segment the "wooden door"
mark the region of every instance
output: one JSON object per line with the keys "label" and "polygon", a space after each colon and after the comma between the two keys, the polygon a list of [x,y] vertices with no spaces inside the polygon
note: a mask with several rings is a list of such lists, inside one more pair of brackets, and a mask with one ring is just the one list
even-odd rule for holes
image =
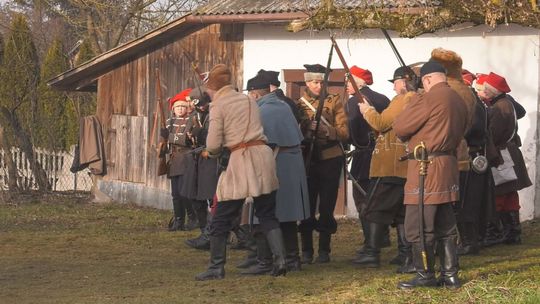
{"label": "wooden door", "polygon": [[[304,77],[305,69],[284,69],[283,73],[287,88],[286,91],[287,96],[294,100],[298,100],[303,93],[306,87]],[[345,69],[336,69],[331,72],[329,76],[328,88],[328,92],[334,94],[338,94],[342,97],[347,93],[344,84]],[[334,214],[337,216],[347,216],[347,180],[343,170],[340,180],[340,186],[335,210]],[[342,98],[344,103],[347,99]]]}

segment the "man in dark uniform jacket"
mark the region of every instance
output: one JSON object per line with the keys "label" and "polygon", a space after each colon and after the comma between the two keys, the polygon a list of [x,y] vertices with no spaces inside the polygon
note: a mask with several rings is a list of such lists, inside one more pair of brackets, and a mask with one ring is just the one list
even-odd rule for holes
{"label": "man in dark uniform jacket", "polygon": [[[408,151],[413,151],[421,142],[425,143],[429,161],[428,170],[424,184],[420,186],[419,162],[413,159],[408,161],[407,178],[404,190],[404,200],[406,210],[404,226],[407,240],[412,243],[413,259],[417,274],[412,280],[398,283],[398,287],[404,289],[422,286],[434,286],[441,285],[451,288],[458,288],[460,284],[457,273],[459,268],[456,250],[457,242],[457,234],[456,221],[453,210],[453,204],[459,200],[459,172],[457,158],[457,150],[467,127],[467,107],[462,98],[446,82],[446,71],[442,65],[434,61],[430,61],[422,66],[420,73],[425,93],[414,96],[394,122],[393,127],[396,134],[403,142],[408,142]],[[441,264],[439,281],[435,278],[434,263],[434,242],[438,242],[438,252]],[[418,207],[419,197],[419,190],[423,187],[424,196],[423,220]],[[419,225],[423,222],[425,245],[422,249],[421,243]],[[424,266],[424,256],[426,261]]]}
{"label": "man in dark uniform jacket", "polygon": [[[300,113],[300,126],[305,139],[314,140],[314,149],[309,165],[308,183],[310,207],[310,217],[302,222],[299,227],[302,243],[302,263],[313,263],[313,230],[317,230],[319,234],[319,246],[317,263],[330,263],[330,251],[331,235],[337,232],[337,223],[333,214],[335,209],[341,173],[344,165],[344,157],[341,142],[345,142],[348,138],[348,131],[346,114],[339,95],[329,94],[324,101],[323,109],[318,131],[315,137],[311,134],[315,131],[316,123],[314,119],[319,103],[319,96],[321,92],[323,79],[326,71],[325,67],[319,64],[305,66],[307,70],[303,75],[307,86],[302,96],[297,102]],[[319,219],[316,219],[317,200],[319,203]],[[310,142],[306,142],[306,146],[310,146]]]}
{"label": "man in dark uniform jacket", "polygon": [[[370,164],[373,151],[375,144],[375,136],[370,126],[366,121],[360,112],[358,106],[359,100],[350,81],[355,81],[363,98],[372,103],[376,111],[380,114],[389,104],[389,99],[385,96],[372,90],[368,87],[373,83],[372,72],[362,69],[356,66],[350,67],[351,74],[347,82],[347,93],[352,97],[347,101],[346,109],[348,120],[350,138],[350,142],[355,148],[352,157],[352,163],[350,172],[364,190],[368,191],[370,187]],[[363,195],[353,186],[353,196],[364,236],[368,235],[368,228],[365,224],[362,217],[363,211],[367,204],[368,198]],[[389,241],[388,237],[387,226],[385,235],[387,243]],[[363,250],[361,248],[358,253],[360,255]]]}
{"label": "man in dark uniform jacket", "polygon": [[272,71],[266,71],[262,69],[257,73],[263,78],[270,83],[270,92],[274,92],[278,98],[285,102],[290,108],[297,122],[300,122],[300,115],[299,110],[294,101],[285,95],[283,91],[279,88],[281,84],[278,78],[280,72]]}

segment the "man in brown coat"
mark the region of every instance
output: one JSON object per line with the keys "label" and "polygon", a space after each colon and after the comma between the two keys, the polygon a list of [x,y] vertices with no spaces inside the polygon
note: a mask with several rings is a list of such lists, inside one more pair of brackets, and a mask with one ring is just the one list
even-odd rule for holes
{"label": "man in brown coat", "polygon": [[[340,144],[348,139],[347,117],[343,106],[338,95],[329,94],[324,102],[320,125],[315,137],[314,150],[309,166],[308,183],[310,207],[310,217],[302,222],[299,227],[302,243],[302,263],[313,263],[313,230],[320,232],[317,263],[329,263],[331,235],[337,231],[337,223],[333,215],[336,203],[340,177],[344,164],[344,155]],[[297,102],[300,114],[300,127],[305,139],[311,140],[315,127],[314,117],[319,104],[319,95],[322,94],[321,87],[326,68],[318,63],[314,65],[305,65],[307,70],[304,76],[307,86],[302,97]],[[317,204],[319,200],[319,219],[315,219]]]}
{"label": "man in brown coat", "polygon": [[398,257],[396,261],[400,266],[398,273],[413,272],[411,248],[405,237],[404,223],[405,209],[403,204],[404,186],[406,179],[407,163],[399,160],[405,153],[405,144],[398,139],[392,127],[393,122],[403,110],[408,102],[416,94],[413,90],[417,87],[413,82],[414,77],[412,70],[408,67],[401,67],[395,70],[394,77],[391,81],[394,85],[394,90],[397,94],[386,109],[379,114],[374,108],[365,103],[359,103],[360,112],[371,128],[379,134],[376,140],[376,144],[371,161],[369,176],[372,184],[369,200],[363,214],[363,220],[368,228],[363,252],[352,263],[370,267],[378,267],[380,263],[380,249],[385,227],[391,224],[396,224],[398,235]]}
{"label": "man in brown coat", "polygon": [[[407,180],[405,187],[404,201],[406,205],[405,228],[407,240],[412,243],[413,259],[417,274],[412,280],[398,283],[399,288],[406,289],[421,286],[430,286],[443,285],[453,288],[459,288],[457,250],[457,228],[452,203],[459,200],[459,175],[456,154],[456,150],[464,135],[467,124],[467,108],[460,96],[447,85],[444,67],[435,61],[429,61],[420,69],[420,75],[425,92],[414,97],[394,122],[393,127],[398,138],[408,142],[408,150],[413,151],[416,146],[424,141],[429,159],[428,170],[424,185],[424,202],[425,206],[423,215],[425,243],[425,248],[421,248],[419,224],[421,220],[418,206],[420,185],[419,170],[419,161],[408,160]],[[436,236],[439,243],[439,252],[441,264],[441,276],[439,282],[435,279],[434,266],[434,245]],[[422,254],[424,249],[426,253],[427,263],[425,269]]]}

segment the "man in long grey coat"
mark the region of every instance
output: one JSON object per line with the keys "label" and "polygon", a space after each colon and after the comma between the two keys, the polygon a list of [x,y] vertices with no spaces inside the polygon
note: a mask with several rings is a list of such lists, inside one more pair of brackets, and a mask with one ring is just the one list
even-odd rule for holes
{"label": "man in long grey coat", "polygon": [[[270,92],[269,75],[259,72],[259,74],[248,81],[247,89],[251,98],[257,101],[259,107],[264,133],[268,140],[268,145],[273,149],[276,162],[277,175],[280,186],[276,195],[276,216],[280,223],[284,238],[288,271],[301,271],[298,242],[298,234],[296,222],[308,218],[310,210],[307,184],[302,153],[300,145],[303,139],[302,134],[290,107],[274,92]],[[258,263],[242,273],[256,275],[268,273],[272,270],[272,256],[264,238],[260,233],[256,235]]]}

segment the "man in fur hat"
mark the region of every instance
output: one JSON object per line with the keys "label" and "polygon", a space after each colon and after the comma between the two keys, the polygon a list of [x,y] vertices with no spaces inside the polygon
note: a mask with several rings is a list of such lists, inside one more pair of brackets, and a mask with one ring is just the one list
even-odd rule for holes
{"label": "man in fur hat", "polygon": [[[299,227],[302,243],[302,263],[312,263],[314,251],[313,246],[313,231],[317,230],[319,234],[319,245],[317,263],[330,263],[331,241],[331,235],[337,231],[337,223],[334,217],[334,211],[336,204],[340,177],[344,164],[344,157],[341,142],[345,142],[348,138],[347,117],[339,95],[328,94],[324,102],[318,133],[312,136],[316,126],[315,116],[319,103],[323,80],[327,69],[320,64],[306,65],[304,76],[306,88],[302,96],[297,102],[300,114],[300,126],[305,139],[314,140],[314,149],[309,167],[308,181],[310,208],[310,217],[302,222]],[[319,200],[319,219],[315,219],[317,204]]]}

